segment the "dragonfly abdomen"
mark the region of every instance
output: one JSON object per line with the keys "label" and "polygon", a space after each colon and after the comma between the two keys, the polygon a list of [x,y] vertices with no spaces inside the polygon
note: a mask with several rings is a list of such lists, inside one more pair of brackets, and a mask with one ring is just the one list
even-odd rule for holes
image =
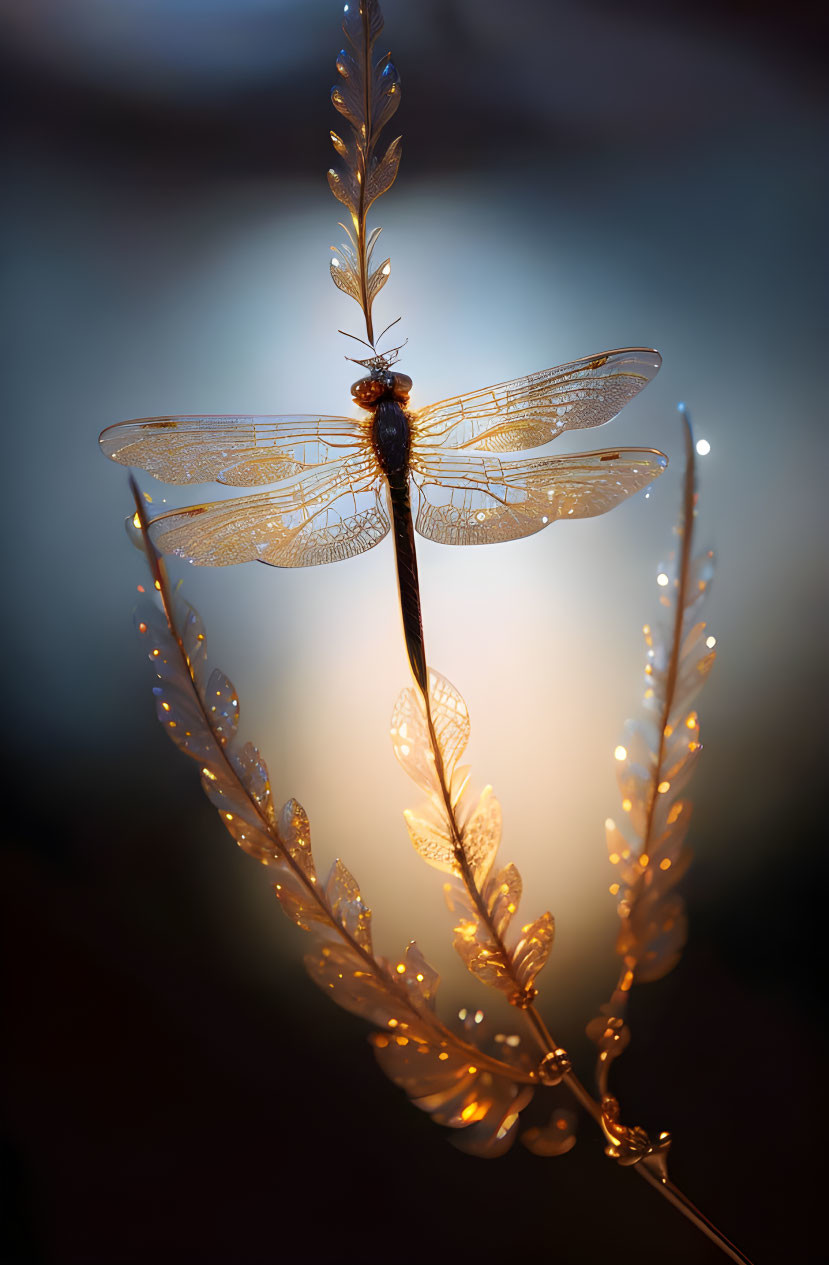
{"label": "dragonfly abdomen", "polygon": [[381,469],[387,477],[407,470],[411,445],[411,430],[408,416],[396,399],[385,398],[378,401],[373,410],[372,441]]}

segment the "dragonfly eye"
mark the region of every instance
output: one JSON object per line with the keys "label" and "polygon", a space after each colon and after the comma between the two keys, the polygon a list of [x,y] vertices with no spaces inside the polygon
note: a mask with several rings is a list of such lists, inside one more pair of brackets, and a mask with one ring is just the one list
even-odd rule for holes
{"label": "dragonfly eye", "polygon": [[408,375],[400,373],[395,373],[391,375],[392,381],[392,390],[394,397],[404,402],[407,400],[412,388],[412,380]]}
{"label": "dragonfly eye", "polygon": [[369,376],[362,378],[353,384],[351,388],[352,399],[360,406],[369,410],[388,390],[388,384],[381,378]]}

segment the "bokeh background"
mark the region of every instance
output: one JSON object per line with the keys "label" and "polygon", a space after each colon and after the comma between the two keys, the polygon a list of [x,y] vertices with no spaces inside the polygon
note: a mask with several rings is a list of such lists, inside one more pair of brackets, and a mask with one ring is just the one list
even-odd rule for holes
{"label": "bokeh background", "polygon": [[[463,1156],[375,1070],[360,1021],[335,1009],[302,975],[302,935],[279,914],[263,872],[234,848],[198,789],[194,768],[159,733],[130,614],[143,566],[119,525],[129,508],[125,475],[96,452],[98,430],[122,418],[173,412],[347,412],[354,369],[338,327],[359,333],[358,313],[326,275],[339,212],[325,185],[339,6],[315,0],[4,0],[0,11],[7,138],[0,220],[5,261],[4,412],[6,795],[2,933],[5,953],[4,1261],[50,1265],[234,1261],[325,1260],[520,1259],[542,1251],[564,1261],[715,1262],[721,1255],[634,1178],[608,1163],[588,1122],[567,1158],[542,1162],[521,1150],[490,1164]],[[694,785],[696,862],[685,883],[692,933],[680,968],[632,998],[634,1043],[616,1071],[626,1119],[675,1133],[674,1178],[757,1262],[822,1260],[815,1196],[822,1030],[816,945],[823,919],[825,676],[825,152],[824,20],[812,5],[514,0],[386,0],[386,33],[403,80],[401,177],[375,209],[393,269],[377,315],[400,322],[417,404],[614,346],[656,345],[666,360],[658,380],[595,442],[660,446],[676,460],[646,501],[511,545],[459,552],[422,543],[421,566],[430,660],[463,691],[473,714],[472,770],[495,786],[505,810],[504,852],[524,873],[526,914],[554,909],[559,940],[542,982],[545,1017],[590,1074],[583,1027],[613,985],[615,923],[601,823],[619,810],[611,751],[641,695],[641,625],[657,613],[656,573],[670,549],[681,484],[680,398],[712,450],[702,462],[699,543],[716,546],[719,567],[707,614],[721,654],[700,706],[705,753]],[[375,911],[376,943],[391,955],[413,936],[443,971],[442,1007],[488,1003],[452,962],[438,876],[413,855],[399,814],[417,795],[391,757],[387,719],[406,674],[389,543],[352,562],[309,572],[176,570],[209,627],[211,655],[240,689],[243,732],[263,746],[278,797],[297,796],[310,814],[319,864],[343,856]],[[155,503],[190,498],[146,481]]]}

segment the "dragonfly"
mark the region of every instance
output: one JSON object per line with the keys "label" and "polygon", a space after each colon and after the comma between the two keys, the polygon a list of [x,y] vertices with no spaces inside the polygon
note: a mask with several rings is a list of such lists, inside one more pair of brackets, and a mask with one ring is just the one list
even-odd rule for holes
{"label": "dragonfly", "polygon": [[279,568],[327,564],[360,555],[393,533],[401,609],[409,661],[417,684],[428,691],[414,533],[441,545],[477,545],[512,541],[532,535],[556,521],[602,515],[650,483],[667,467],[667,456],[650,448],[612,448],[573,454],[514,457],[515,452],[541,448],[568,431],[594,428],[607,422],[654,377],[662,361],[658,351],[630,347],[602,353],[416,409],[409,408],[412,378],[394,369],[396,351],[358,362],[369,371],[350,388],[360,416],[298,415],[184,415],[137,419],[110,426],[99,438],[104,455],[123,465],[138,467],[166,483],[262,487],[268,490],[168,511],[150,521],[149,536],[161,553],[179,556],[198,566],[224,566],[255,560]]}

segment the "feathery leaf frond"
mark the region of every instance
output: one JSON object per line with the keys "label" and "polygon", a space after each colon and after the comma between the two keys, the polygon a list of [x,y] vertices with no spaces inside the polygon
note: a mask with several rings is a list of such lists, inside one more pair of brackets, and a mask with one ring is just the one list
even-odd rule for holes
{"label": "feathery leaf frond", "polygon": [[357,881],[341,860],[335,860],[325,881],[320,881],[313,860],[309,819],[298,801],[289,799],[279,812],[275,810],[267,767],[257,747],[238,743],[239,699],[231,680],[218,669],[208,672],[206,633],[198,612],[173,596],[162,561],[149,538],[143,500],[133,480],[136,509],[132,524],[146,553],[160,606],[147,598],[137,616],[139,634],[146,640],[158,683],[153,690],[160,722],[177,746],[200,764],[203,788],[239,847],[273,870],[275,892],[287,917],[312,935],[313,947],[304,960],[310,976],[335,1002],[374,1024],[373,1048],[384,1071],[439,1122],[465,1130],[462,1146],[480,1155],[498,1154],[514,1141],[518,1114],[532,1095],[535,1077],[525,1059],[504,1060],[484,1052],[442,1023],[433,1010],[439,978],[412,941],[397,964],[375,955],[371,934],[371,911],[363,901]]}
{"label": "feathery leaf frond", "polygon": [[391,187],[396,177],[401,155],[401,137],[394,138],[380,157],[375,150],[381,132],[396,110],[400,100],[400,80],[389,53],[375,56],[373,47],[384,25],[378,0],[356,0],[345,8],[343,30],[350,47],[340,51],[336,64],[340,79],[332,91],[332,102],[351,127],[353,135],[345,140],[332,130],[330,139],[342,165],[329,169],[328,180],[332,192],[351,214],[352,230],[342,225],[351,245],[335,249],[330,271],[336,286],[360,304],[365,318],[368,342],[374,347],[372,303],[390,275],[389,259],[373,269],[371,258],[379,228],[367,236],[366,217],[371,204]]}
{"label": "feathery leaf frond", "polygon": [[610,890],[616,894],[621,925],[615,948],[623,965],[614,993],[587,1031],[599,1047],[598,1081],[605,1095],[610,1064],[626,1046],[630,1037],[624,1019],[631,985],[661,978],[673,968],[680,956],[686,936],[685,904],[674,889],[691,861],[685,845],[692,805],[682,794],[701,752],[698,715],[691,705],[715,661],[715,638],[706,634],[706,624],[698,619],[698,607],[708,590],[713,572],[713,553],[709,550],[694,559],[692,552],[696,494],[694,446],[690,422],[683,409],[686,462],[682,517],[676,529],[680,543],[675,560],[660,569],[661,603],[672,619],[666,631],[646,625],[645,720],[628,722],[616,753],[619,764],[617,777],[625,818],[622,828],[610,819],[606,824],[608,853],[617,877]]}
{"label": "feathery leaf frond", "polygon": [[412,844],[425,861],[454,878],[444,886],[450,909],[457,917],[454,946],[472,976],[508,995],[512,1003],[526,1009],[537,992],[533,983],[546,962],[553,944],[554,922],[549,911],[514,933],[510,927],[521,898],[522,881],[514,864],[498,870],[493,868],[501,837],[501,809],[491,787],[486,787],[475,805],[465,804],[468,769],[457,767],[471,734],[467,706],[457,690],[444,678],[430,669],[428,705],[420,690],[408,689],[400,694],[392,716],[391,733],[395,754],[404,769],[428,796],[427,805],[416,814],[407,810],[405,817]]}

